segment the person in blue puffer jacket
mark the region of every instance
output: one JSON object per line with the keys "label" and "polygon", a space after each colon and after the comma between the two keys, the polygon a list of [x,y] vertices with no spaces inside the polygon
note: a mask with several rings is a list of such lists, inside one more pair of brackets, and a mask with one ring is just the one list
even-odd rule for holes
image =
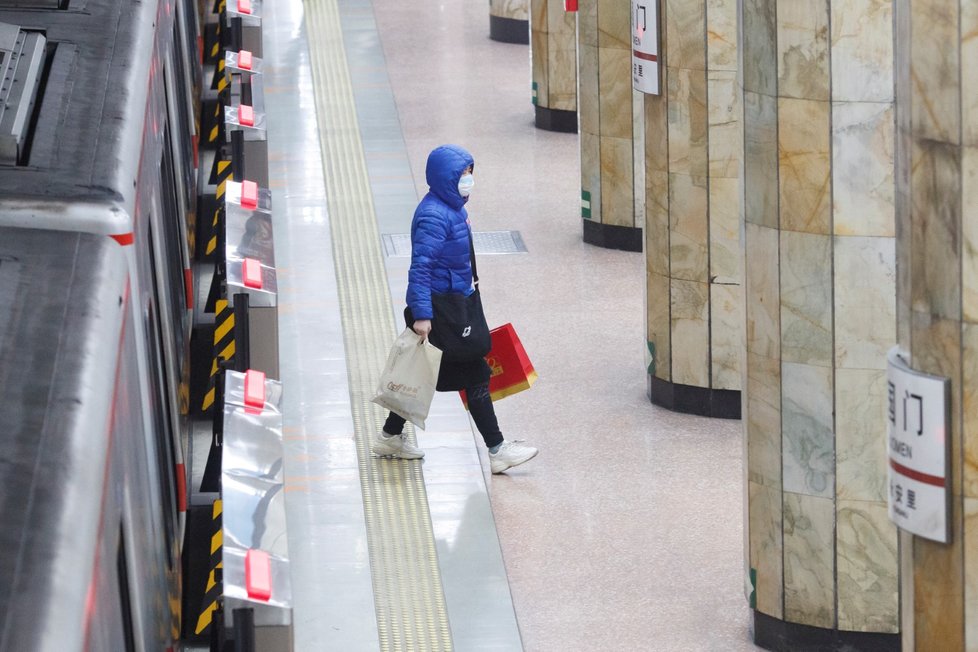
{"label": "person in blue puffer jacket", "polygon": [[[411,227],[412,259],[408,277],[406,322],[419,336],[427,337],[432,327],[431,293],[458,293],[468,295],[474,291],[470,246],[472,234],[465,206],[474,185],[473,175],[474,161],[470,153],[460,146],[444,145],[432,150],[427,160],[426,175],[429,191],[416,208]],[[439,372],[437,391],[466,390],[469,410],[488,448],[492,473],[499,473],[533,458],[539,450],[512,440],[505,440],[499,429],[489,390],[490,368],[484,359],[467,362],[454,362],[443,359]],[[405,419],[392,412],[373,443],[372,450],[375,454],[406,459],[420,459],[425,453],[407,441],[403,433]]]}

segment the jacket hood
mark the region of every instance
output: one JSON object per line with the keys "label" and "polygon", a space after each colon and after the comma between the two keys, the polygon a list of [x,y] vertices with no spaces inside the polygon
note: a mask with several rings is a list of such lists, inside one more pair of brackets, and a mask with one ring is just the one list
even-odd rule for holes
{"label": "jacket hood", "polygon": [[468,198],[463,198],[458,191],[458,182],[464,170],[469,166],[475,164],[472,155],[462,147],[454,145],[444,145],[436,148],[429,154],[426,167],[426,180],[432,193],[455,210],[459,209],[467,202]]}

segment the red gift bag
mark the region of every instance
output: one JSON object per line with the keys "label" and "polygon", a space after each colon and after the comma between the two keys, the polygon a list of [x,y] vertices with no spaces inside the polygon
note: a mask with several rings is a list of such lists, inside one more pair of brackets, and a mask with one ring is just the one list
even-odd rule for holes
{"label": "red gift bag", "polygon": [[[492,400],[496,401],[529,388],[537,380],[537,375],[512,325],[508,323],[491,331],[492,347],[486,358],[491,370],[491,374],[489,387]],[[463,389],[460,393],[463,403],[467,407],[467,395]]]}

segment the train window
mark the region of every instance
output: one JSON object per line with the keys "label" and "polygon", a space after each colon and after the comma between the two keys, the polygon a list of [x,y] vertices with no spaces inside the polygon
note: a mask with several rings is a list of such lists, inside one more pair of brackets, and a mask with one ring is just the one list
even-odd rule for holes
{"label": "train window", "polygon": [[172,328],[178,356],[182,352],[185,338],[182,318],[187,310],[183,252],[182,248],[183,238],[181,227],[184,218],[181,214],[174,173],[173,156],[169,144],[169,125],[164,130],[164,143],[160,174],[162,242],[168,297],[169,316],[173,321]]}
{"label": "train window", "polygon": [[[157,390],[154,398],[156,402],[152,407],[156,445],[157,470],[163,502],[162,509],[168,568],[172,568],[173,563],[171,542],[176,539],[176,525],[177,511],[175,486],[175,475],[176,470],[173,451],[172,418],[169,408],[167,375],[164,366],[163,345],[158,313],[152,301],[147,308],[146,320],[149,330],[149,356],[151,379]],[[154,257],[152,242],[150,242],[150,256]],[[153,236],[150,229],[150,241]]]}
{"label": "train window", "polygon": [[117,557],[117,572],[118,588],[125,641],[125,652],[136,651],[132,612],[131,595],[128,575],[127,556],[127,550],[123,525],[120,521]]}

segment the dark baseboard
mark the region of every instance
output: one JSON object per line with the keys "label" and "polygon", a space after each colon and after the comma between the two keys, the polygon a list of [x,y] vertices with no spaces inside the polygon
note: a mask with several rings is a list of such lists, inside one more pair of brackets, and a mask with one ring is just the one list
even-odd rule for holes
{"label": "dark baseboard", "polygon": [[649,395],[652,403],[674,411],[716,418],[741,419],[741,392],[736,390],[712,389],[674,383],[649,375]]}
{"label": "dark baseboard", "polygon": [[535,104],[535,126],[538,128],[556,132],[571,133],[577,133],[578,129],[578,125],[577,112],[557,109],[552,109]]}
{"label": "dark baseboard", "polygon": [[529,21],[502,17],[490,15],[490,38],[495,41],[525,45],[529,44]]}
{"label": "dark baseboard", "polygon": [[617,249],[635,252],[641,252],[643,248],[643,232],[641,228],[598,223],[584,217],[583,222],[583,238],[586,243],[593,245],[611,249]]}
{"label": "dark baseboard", "polygon": [[899,652],[901,648],[901,634],[895,634],[855,632],[827,629],[787,622],[761,613],[754,610],[754,641],[756,645],[775,652]]}

